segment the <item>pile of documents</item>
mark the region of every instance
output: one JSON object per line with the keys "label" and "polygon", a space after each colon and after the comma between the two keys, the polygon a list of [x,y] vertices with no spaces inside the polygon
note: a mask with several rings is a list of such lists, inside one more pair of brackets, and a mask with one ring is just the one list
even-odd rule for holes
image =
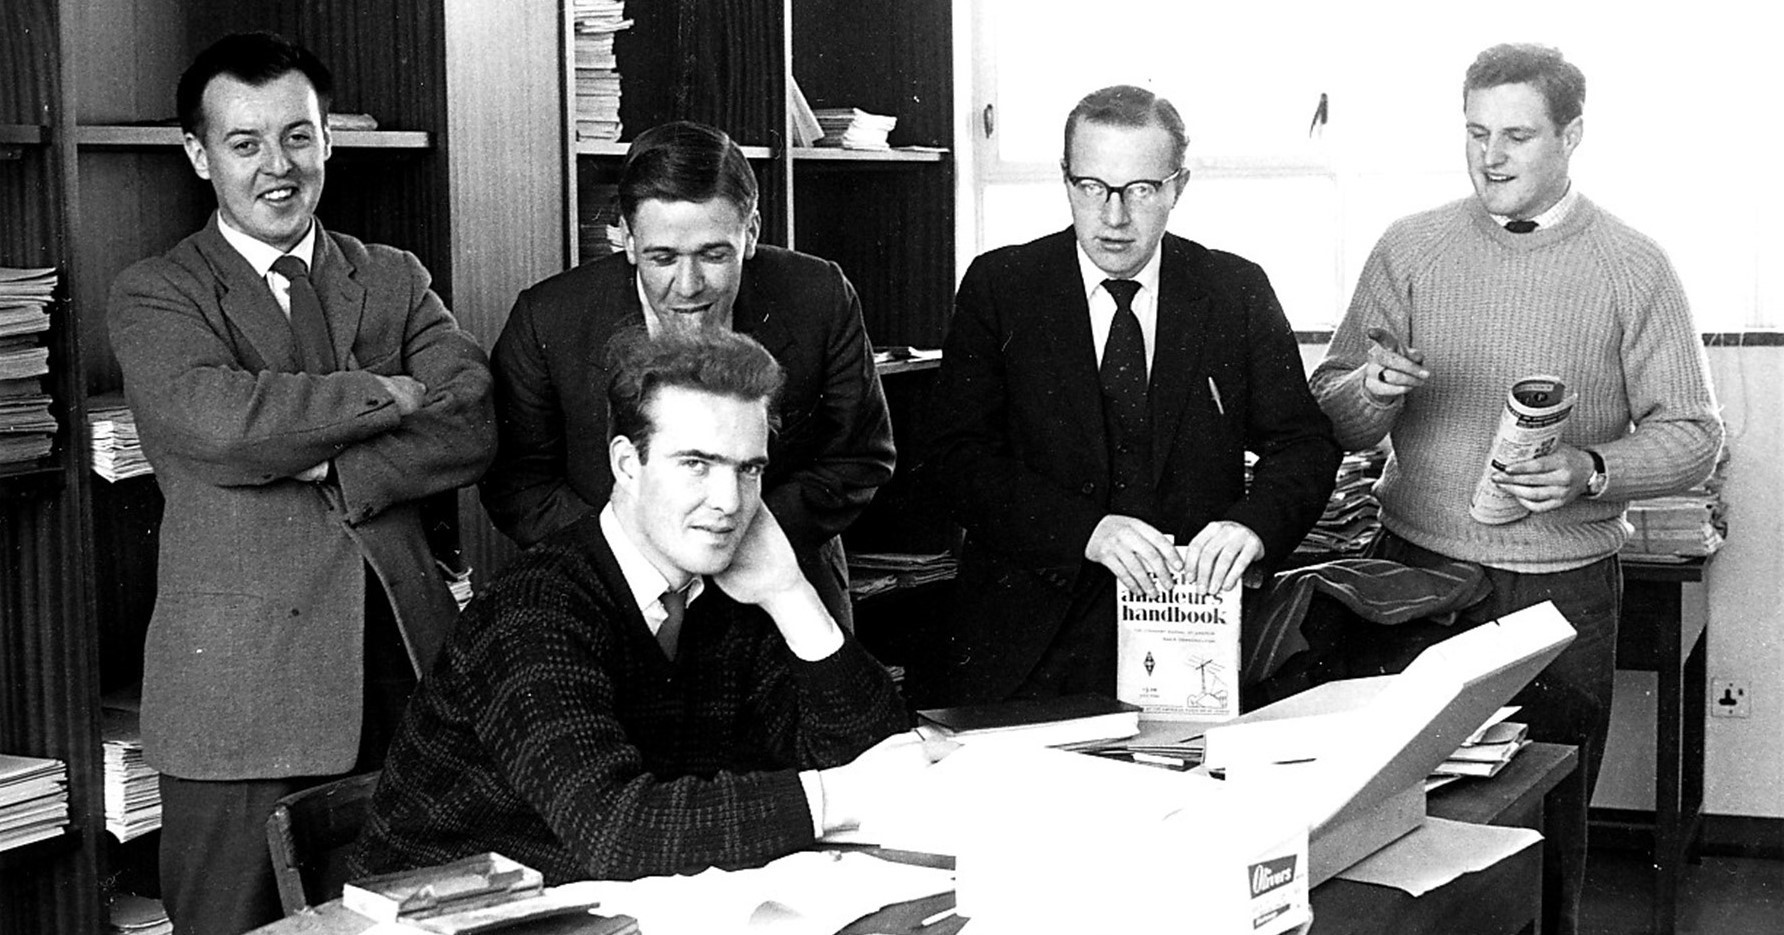
{"label": "pile of documents", "polygon": [[137,712],[108,707],[102,710],[103,772],[106,829],[121,842],[126,842],[160,828],[162,823],[162,808],[159,793],[158,773],[144,762]]}
{"label": "pile of documents", "polygon": [[857,108],[846,107],[842,108],[819,108],[813,112],[824,135],[816,141],[816,146],[861,150],[885,151],[890,149],[888,137],[896,125],[896,117],[872,114]]}
{"label": "pile of documents", "polygon": [[62,760],[0,754],[0,850],[6,850],[59,835],[68,824],[67,766]]}
{"label": "pile of documents", "polygon": [[1317,555],[1333,558],[1358,555],[1370,543],[1379,527],[1379,504],[1372,492],[1373,485],[1380,476],[1387,457],[1384,451],[1372,449],[1348,454],[1341,461],[1333,491],[1320,519],[1295,551],[1300,555]]}
{"label": "pile of documents", "polygon": [[[1504,719],[1518,711],[1514,706],[1501,709],[1432,771],[1432,779],[1437,780],[1443,777],[1491,777],[1498,774],[1515,756],[1530,743],[1527,724]],[[1433,788],[1440,783],[1427,782],[1427,788]]]}
{"label": "pile of documents", "polygon": [[93,470],[102,477],[112,482],[153,472],[142,451],[133,414],[119,393],[92,396],[88,402],[88,418]]}
{"label": "pile of documents", "polygon": [[173,927],[160,900],[125,893],[114,896],[108,907],[107,935],[171,935]]}
{"label": "pile of documents", "polygon": [[581,140],[614,141],[620,138],[622,130],[619,112],[621,93],[621,81],[614,46],[615,34],[634,25],[624,14],[624,0],[572,0],[571,10],[574,50],[574,83],[577,138]]}
{"label": "pile of documents", "polygon": [[1620,553],[1624,558],[1650,562],[1682,562],[1691,558],[1706,557],[1717,552],[1725,541],[1727,530],[1724,503],[1719,494],[1708,486],[1701,485],[1681,494],[1630,502],[1626,518],[1633,532]]}
{"label": "pile of documents", "polygon": [[848,558],[851,595],[858,599],[891,590],[951,579],[956,576],[958,564],[954,556],[949,552],[926,553],[881,552],[851,554]]}
{"label": "pile of documents", "polygon": [[49,307],[58,278],[54,268],[0,268],[0,464],[32,461],[50,454],[58,425],[51,411],[51,400],[40,378],[49,372],[49,350],[41,344],[40,335],[50,327]]}

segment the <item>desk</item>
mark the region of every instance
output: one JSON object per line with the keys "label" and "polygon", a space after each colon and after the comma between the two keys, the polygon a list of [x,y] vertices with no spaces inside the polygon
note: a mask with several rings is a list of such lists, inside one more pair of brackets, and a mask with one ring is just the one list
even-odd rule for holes
{"label": "desk", "polygon": [[[1312,890],[1315,919],[1312,935],[1375,935],[1382,932],[1440,935],[1515,935],[1541,916],[1541,846],[1533,846],[1483,871],[1468,874],[1417,899],[1391,888],[1334,879]],[[1544,798],[1577,786],[1577,755],[1572,747],[1537,743],[1526,748],[1499,776],[1489,781],[1459,781],[1430,794],[1429,815],[1469,822],[1541,828]],[[870,933],[955,935],[968,923],[958,915],[919,929],[920,921],[954,906],[952,892],[885,908],[846,926],[838,935],[866,935]],[[345,909],[336,901],[255,930],[254,935],[359,935],[373,923]],[[910,855],[920,862],[943,867],[951,858]],[[572,935],[577,929],[552,930],[551,935]]]}
{"label": "desk", "polygon": [[1706,703],[1707,595],[1702,584],[1707,560],[1700,558],[1677,564],[1622,562],[1625,580],[1616,661],[1619,670],[1650,671],[1657,673],[1655,804],[1652,823],[1603,812],[1593,815],[1593,826],[1608,831],[1651,831],[1655,872],[1652,929],[1657,935],[1671,935],[1675,931],[1678,880],[1683,864],[1693,856],[1701,834]]}

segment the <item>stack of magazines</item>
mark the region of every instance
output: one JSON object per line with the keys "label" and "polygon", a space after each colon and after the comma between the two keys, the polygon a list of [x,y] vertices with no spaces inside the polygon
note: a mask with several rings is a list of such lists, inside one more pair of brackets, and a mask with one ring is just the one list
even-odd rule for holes
{"label": "stack of magazines", "polygon": [[849,554],[850,594],[857,599],[903,587],[909,587],[954,578],[957,572],[957,560],[949,552],[927,553],[883,552],[868,553]]}
{"label": "stack of magazines", "polygon": [[1460,777],[1493,777],[1504,769],[1520,751],[1529,745],[1528,725],[1505,719],[1516,713],[1517,707],[1503,707],[1432,771],[1432,775],[1426,784],[1428,790]]}
{"label": "stack of magazines", "polygon": [[49,373],[48,348],[42,345],[41,334],[49,329],[51,321],[48,311],[58,279],[54,268],[0,268],[0,464],[32,461],[50,454],[58,426],[50,408],[52,402],[40,378]]}
{"label": "stack of magazines", "polygon": [[1321,517],[1295,551],[1297,555],[1315,555],[1331,558],[1355,557],[1367,547],[1379,529],[1379,503],[1371,491],[1386,461],[1386,451],[1372,449],[1344,455],[1337,473],[1335,486]]}
{"label": "stack of magazines", "polygon": [[576,136],[580,140],[613,141],[620,139],[622,128],[619,111],[621,92],[621,80],[613,42],[617,33],[632,26],[634,21],[624,18],[624,0],[572,0],[571,13],[573,27]]}
{"label": "stack of magazines", "polygon": [[6,850],[60,835],[66,827],[68,816],[67,769],[62,760],[0,754],[0,850]]}
{"label": "stack of magazines", "polygon": [[113,482],[153,472],[142,451],[133,414],[121,395],[113,393],[91,397],[88,402],[88,415],[93,471],[107,480]]}
{"label": "stack of magazines", "polygon": [[821,108],[813,111],[824,135],[815,144],[821,147],[838,147],[848,149],[882,151],[891,149],[887,138],[896,125],[896,117],[872,114],[856,108]]}
{"label": "stack of magazines", "polygon": [[158,773],[144,761],[137,713],[106,707],[102,713],[104,799],[107,830],[121,842],[126,842],[161,827],[162,809],[159,793]]}
{"label": "stack of magazines", "polygon": [[1714,554],[1724,543],[1728,529],[1722,492],[1729,450],[1725,447],[1709,479],[1683,493],[1630,502],[1626,518],[1632,533],[1619,554],[1626,559],[1647,562],[1677,563]]}

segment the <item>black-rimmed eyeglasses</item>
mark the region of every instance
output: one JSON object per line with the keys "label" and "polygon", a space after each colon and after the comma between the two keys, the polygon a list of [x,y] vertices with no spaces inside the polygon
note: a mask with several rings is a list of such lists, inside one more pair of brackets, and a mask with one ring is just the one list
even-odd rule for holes
{"label": "black-rimmed eyeglasses", "polygon": [[1065,177],[1073,192],[1086,200],[1098,203],[1105,203],[1114,195],[1119,195],[1125,205],[1150,204],[1161,195],[1168,184],[1186,172],[1188,167],[1182,167],[1162,179],[1137,179],[1117,187],[1095,177],[1071,175],[1067,168]]}

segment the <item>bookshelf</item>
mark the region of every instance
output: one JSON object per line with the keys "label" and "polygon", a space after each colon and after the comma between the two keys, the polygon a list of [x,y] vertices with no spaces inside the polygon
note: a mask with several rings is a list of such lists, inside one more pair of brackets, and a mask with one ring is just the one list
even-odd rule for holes
{"label": "bookshelf", "polygon": [[[105,895],[113,885],[154,896],[156,834],[121,845],[105,834],[98,698],[140,680],[142,642],[155,596],[156,541],[163,500],[152,476],[109,483],[92,474],[85,432],[86,397],[121,388],[103,321],[111,281],[126,265],[165,250],[205,222],[215,199],[186,163],[178,128],[168,125],[176,79],[196,52],[229,31],[274,29],[312,47],[336,74],[335,112],[373,114],[381,129],[337,132],[319,217],[331,229],[414,251],[434,276],[434,287],[481,342],[492,343],[516,288],[562,267],[564,208],[556,65],[539,62],[537,48],[558,43],[559,0],[487,4],[474,0],[308,0],[304,3],[245,4],[224,0],[8,0],[0,9],[0,266],[56,267],[64,280],[46,341],[51,350],[53,409],[61,426],[50,458],[0,471],[0,671],[0,751],[63,759],[69,770],[70,824],[67,834],[7,853],[0,861],[0,932],[97,932],[103,930]],[[460,518],[481,514],[467,496]]]}

